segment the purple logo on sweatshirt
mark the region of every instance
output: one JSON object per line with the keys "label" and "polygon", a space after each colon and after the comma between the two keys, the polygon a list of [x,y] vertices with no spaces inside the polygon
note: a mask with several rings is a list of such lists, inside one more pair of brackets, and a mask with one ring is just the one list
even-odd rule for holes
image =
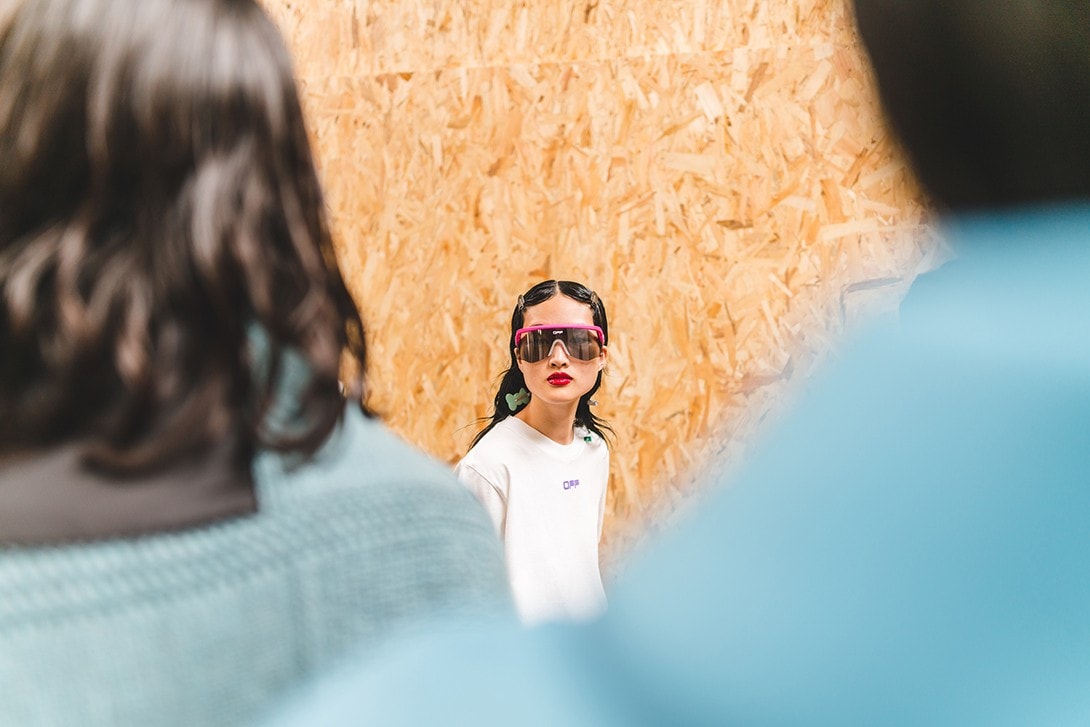
{"label": "purple logo on sweatshirt", "polygon": [[563,488],[566,490],[572,489],[578,486],[581,482],[577,479],[568,480],[563,482]]}

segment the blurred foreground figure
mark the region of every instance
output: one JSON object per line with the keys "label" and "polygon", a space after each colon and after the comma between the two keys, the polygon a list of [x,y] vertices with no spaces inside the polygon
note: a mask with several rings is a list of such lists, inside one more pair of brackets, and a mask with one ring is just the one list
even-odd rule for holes
{"label": "blurred foreground figure", "polygon": [[856,0],[857,16],[890,118],[943,214],[943,228],[960,258],[920,280],[905,301],[899,327],[870,331],[815,380],[804,402],[762,446],[737,479],[710,492],[695,517],[636,559],[612,595],[610,612],[596,624],[523,631],[492,628],[474,638],[443,633],[409,643],[320,686],[280,724],[462,724],[971,725],[1090,725],[1090,117],[1090,4],[1079,1]]}
{"label": "blurred foreground figure", "polygon": [[[485,513],[450,474],[398,441],[363,409],[364,330],[336,263],[287,53],[272,23],[251,0],[14,0],[0,8],[0,725],[235,725],[251,720],[288,687],[361,643],[372,647],[386,631],[429,614],[483,613],[509,600],[501,551]],[[343,356],[352,362],[348,407],[337,385]]]}

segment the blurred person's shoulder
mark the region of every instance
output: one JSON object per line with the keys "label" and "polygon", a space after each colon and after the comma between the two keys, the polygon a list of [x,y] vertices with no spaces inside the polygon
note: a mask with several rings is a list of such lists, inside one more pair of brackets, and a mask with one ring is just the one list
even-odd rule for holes
{"label": "blurred person's shoulder", "polygon": [[260,506],[289,516],[300,508],[329,509],[339,514],[356,509],[361,522],[374,525],[377,518],[400,524],[410,521],[417,527],[426,528],[426,521],[460,522],[467,532],[491,536],[490,525],[481,518],[479,508],[463,487],[459,486],[449,467],[404,440],[378,419],[366,417],[357,408],[349,406],[342,422],[319,451],[310,460],[302,461],[273,452],[262,452],[254,460],[254,473]]}

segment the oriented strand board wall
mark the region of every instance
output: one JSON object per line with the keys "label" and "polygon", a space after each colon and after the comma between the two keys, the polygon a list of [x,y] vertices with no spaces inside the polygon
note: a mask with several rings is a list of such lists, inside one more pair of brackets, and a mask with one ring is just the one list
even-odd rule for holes
{"label": "oriented strand board wall", "polygon": [[920,195],[883,129],[866,67],[845,3],[838,0],[693,0],[682,3],[639,0],[383,0],[264,0],[292,47],[330,201],[344,269],[370,328],[370,401],[399,433],[435,456],[453,462],[463,452],[487,409],[506,359],[507,324],[516,295],[547,276],[581,280],[601,293],[611,316],[611,358],[598,409],[617,429],[606,540],[616,553],[640,530],[667,518],[691,490],[696,466],[710,456],[738,458],[763,417],[783,402],[787,379],[808,372],[864,307],[894,302],[932,251],[923,229]]}

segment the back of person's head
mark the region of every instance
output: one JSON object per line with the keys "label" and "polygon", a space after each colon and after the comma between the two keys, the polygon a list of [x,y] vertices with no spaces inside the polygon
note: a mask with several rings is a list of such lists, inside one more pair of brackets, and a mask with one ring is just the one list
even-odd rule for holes
{"label": "back of person's head", "polygon": [[[356,357],[360,374],[348,384],[349,397],[362,397],[363,326],[339,273],[287,51],[274,25],[251,0],[12,0],[0,17],[0,450],[41,448],[63,441],[85,441],[90,460],[116,472],[154,468],[225,441],[235,448],[237,465],[244,469],[258,446],[310,454],[325,439],[344,411],[337,378],[344,352]],[[309,371],[295,404],[301,425],[288,433],[263,426],[282,378],[284,351],[296,351]]]}
{"label": "back of person's head", "polygon": [[953,210],[1002,207],[1090,197],[1090,32],[1090,3],[1078,0],[855,0],[857,23],[874,68],[885,110],[911,157],[919,177],[937,203]]}

